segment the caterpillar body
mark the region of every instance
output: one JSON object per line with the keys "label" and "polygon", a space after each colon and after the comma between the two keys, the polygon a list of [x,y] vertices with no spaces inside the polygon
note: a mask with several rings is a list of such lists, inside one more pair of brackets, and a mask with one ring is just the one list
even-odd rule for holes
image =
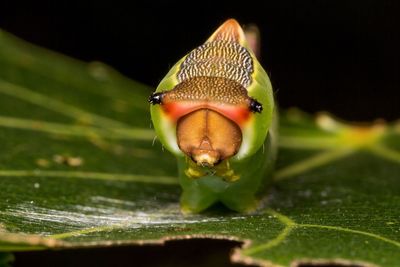
{"label": "caterpillar body", "polygon": [[272,88],[268,75],[261,66],[246,40],[246,35],[236,20],[230,18],[218,28],[204,44],[194,49],[176,63],[160,83],[156,90],[149,98],[152,121],[157,135],[164,147],[176,156],[178,161],[179,181],[183,191],[181,197],[181,210],[186,213],[201,212],[219,201],[230,209],[239,212],[248,212],[257,208],[260,197],[263,193],[270,179],[275,157],[276,145],[275,127],[277,118]]}

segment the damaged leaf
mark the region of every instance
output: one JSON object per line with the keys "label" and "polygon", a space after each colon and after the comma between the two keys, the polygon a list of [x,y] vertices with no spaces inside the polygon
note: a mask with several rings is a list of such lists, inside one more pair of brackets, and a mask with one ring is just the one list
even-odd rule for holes
{"label": "damaged leaf", "polygon": [[[188,238],[188,236],[230,239],[244,242],[243,248],[234,251],[232,261],[287,266],[311,262],[354,264],[365,266],[398,266],[400,262],[400,125],[377,123],[367,126],[349,126],[323,113],[315,118],[296,110],[286,112],[281,120],[279,157],[275,173],[275,182],[266,194],[264,207],[253,214],[237,214],[218,207],[198,215],[182,215],[179,208],[180,189],[176,177],[177,171],[175,159],[162,149],[150,127],[147,99],[150,89],[126,78],[101,63],[85,64],[33,46],[0,31],[0,252],[0,263],[9,256],[5,252],[107,245],[159,243],[167,240]],[[56,161],[61,157],[65,159],[80,159],[70,164]]]}

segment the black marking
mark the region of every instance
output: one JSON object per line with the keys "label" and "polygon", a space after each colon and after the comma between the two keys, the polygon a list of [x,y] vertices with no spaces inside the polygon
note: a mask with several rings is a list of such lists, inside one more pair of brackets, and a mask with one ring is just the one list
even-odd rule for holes
{"label": "black marking", "polygon": [[157,104],[161,104],[162,102],[162,98],[163,100],[164,93],[160,92],[158,93],[152,93],[152,95],[148,98],[148,102],[153,105]]}
{"label": "black marking", "polygon": [[256,100],[252,98],[251,99],[249,109],[254,113],[261,113],[263,109],[262,104],[260,103]]}

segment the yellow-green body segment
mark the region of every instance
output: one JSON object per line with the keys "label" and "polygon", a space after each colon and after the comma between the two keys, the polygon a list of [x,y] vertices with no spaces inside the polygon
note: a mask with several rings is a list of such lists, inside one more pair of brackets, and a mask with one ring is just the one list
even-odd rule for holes
{"label": "yellow-green body segment", "polygon": [[155,92],[150,98],[151,106],[151,116],[156,133],[163,146],[178,158],[179,180],[182,188],[181,207],[183,212],[201,212],[217,202],[221,202],[230,209],[240,212],[248,212],[256,209],[270,179],[275,158],[277,137],[275,133],[277,117],[272,88],[269,78],[246,41],[244,32],[235,20],[231,19],[220,26],[204,44],[196,48],[176,63],[160,83]]}

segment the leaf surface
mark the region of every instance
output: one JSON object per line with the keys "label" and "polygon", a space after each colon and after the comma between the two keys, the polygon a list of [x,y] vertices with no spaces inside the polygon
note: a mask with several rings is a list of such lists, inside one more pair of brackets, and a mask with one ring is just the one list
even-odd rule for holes
{"label": "leaf surface", "polygon": [[[323,114],[313,117],[296,110],[285,112],[282,117],[280,131],[280,149],[274,184],[266,194],[262,208],[253,214],[235,214],[218,207],[201,215],[181,215],[179,208],[180,187],[177,182],[175,159],[155,141],[149,116],[147,98],[151,90],[142,84],[129,80],[105,65],[97,62],[86,64],[28,44],[0,30],[0,251],[5,252],[89,246],[154,243],[160,243],[166,240],[193,237],[223,238],[243,241],[245,245],[231,256],[234,261],[257,262],[266,265],[288,266],[295,263],[330,262],[386,266],[400,266],[400,125],[375,124],[369,127],[349,125]],[[9,254],[0,254],[0,262],[9,259]]]}

